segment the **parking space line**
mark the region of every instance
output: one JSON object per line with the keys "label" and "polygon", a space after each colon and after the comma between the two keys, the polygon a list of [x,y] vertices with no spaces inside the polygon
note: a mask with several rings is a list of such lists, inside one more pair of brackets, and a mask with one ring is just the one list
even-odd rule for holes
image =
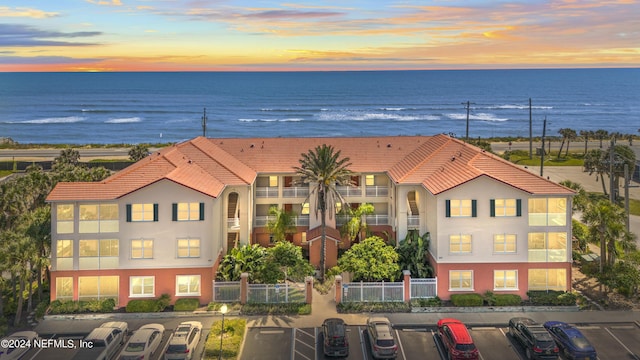
{"label": "parking space line", "polygon": [[609,329],[605,327],[605,331],[615,339],[628,353],[629,354],[633,356],[633,359],[638,360],[639,360],[638,356],[631,351],[621,340],[612,333]]}
{"label": "parking space line", "polygon": [[394,331],[396,332],[396,336],[398,343],[400,349],[402,354],[403,359],[407,359],[405,354],[404,349],[401,342],[399,334],[397,329]]}
{"label": "parking space line", "polygon": [[314,344],[315,348],[314,355],[314,360],[317,360],[318,356],[318,350],[317,350],[319,345],[318,342],[319,337],[318,336],[318,329],[316,326],[314,329]]}
{"label": "parking space line", "polygon": [[294,355],[296,351],[295,349],[296,343],[296,339],[295,335],[297,330],[296,328],[293,328],[291,334],[291,350],[290,359],[295,359],[295,357]]}
{"label": "parking space line", "polygon": [[363,354],[363,360],[368,360],[367,353],[365,345],[365,341],[363,333],[365,333],[361,330],[360,326],[358,326],[358,330],[360,339],[361,347]]}
{"label": "parking space line", "polygon": [[[31,360],[35,359],[40,352],[45,348],[41,347],[36,351],[36,353],[29,359]],[[53,339],[56,335],[57,334],[52,334],[49,339]]]}
{"label": "parking space line", "polygon": [[297,331],[308,336],[313,338],[314,336],[311,334],[301,329],[298,329]]}

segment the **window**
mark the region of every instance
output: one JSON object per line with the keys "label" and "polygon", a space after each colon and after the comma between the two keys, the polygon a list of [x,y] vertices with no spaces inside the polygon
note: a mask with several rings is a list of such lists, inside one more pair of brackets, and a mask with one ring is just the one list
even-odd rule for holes
{"label": "window", "polygon": [[567,289],[566,269],[529,269],[528,276],[528,290],[553,290],[566,291]]}
{"label": "window", "polygon": [[518,290],[517,274],[517,270],[494,270],[494,290]]}
{"label": "window", "polygon": [[567,220],[567,202],[566,198],[533,198],[528,201],[529,222],[529,226],[566,226]]}
{"label": "window", "polygon": [[79,206],[79,233],[101,233],[118,232],[118,204],[84,204]]}
{"label": "window", "polygon": [[306,232],[302,232],[301,235],[301,243],[303,244],[307,243],[307,234]]}
{"label": "window", "polygon": [[200,295],[200,282],[201,278],[200,275],[176,275],[176,296]]}
{"label": "window", "polygon": [[74,232],[74,204],[58,204],[56,207],[56,213],[57,221],[56,225],[58,234],[66,234]]}
{"label": "window", "polygon": [[445,212],[447,217],[477,217],[477,200],[461,200],[453,199],[451,200],[446,200],[445,202],[446,208]]}
{"label": "window", "polygon": [[467,234],[457,234],[455,235],[450,235],[449,240],[449,252],[452,253],[472,253],[472,240],[471,235]]}
{"label": "window", "polygon": [[131,259],[153,259],[153,249],[154,241],[151,239],[135,239],[131,241]]}
{"label": "window", "polygon": [[155,276],[130,276],[130,297],[151,297],[155,296]]}
{"label": "window", "polygon": [[495,234],[493,242],[493,253],[516,253],[516,249],[517,239],[515,234]]}
{"label": "window", "polygon": [[302,215],[309,215],[309,203],[305,203],[302,205],[301,214]]}
{"label": "window", "polygon": [[158,204],[148,203],[141,203],[139,204],[127,204],[127,222],[147,222],[158,221]]}
{"label": "window", "polygon": [[469,270],[449,270],[449,290],[454,291],[460,290],[462,291],[473,290],[473,271]]}
{"label": "window", "polygon": [[118,276],[80,276],[78,279],[78,292],[79,300],[95,300],[111,298],[118,300],[119,278]]}
{"label": "window", "polygon": [[73,258],[74,254],[73,249],[73,240],[56,240],[56,270],[73,270]]}
{"label": "window", "polygon": [[56,280],[56,300],[69,300],[73,298],[73,277],[57,277]]}
{"label": "window", "polygon": [[79,240],[79,270],[117,268],[119,263],[119,239],[107,239],[95,240]]}
{"label": "window", "polygon": [[178,239],[178,258],[190,257],[192,258],[196,257],[200,257],[200,239],[187,238],[185,239]]}
{"label": "window", "polygon": [[368,186],[374,186],[375,184],[375,176],[373,175],[365,175],[365,185]]}
{"label": "window", "polygon": [[551,232],[547,233],[528,233],[528,262],[567,262],[567,233],[559,232]]}
{"label": "window", "polygon": [[490,201],[491,207],[490,211],[492,217],[508,217],[521,216],[521,199],[492,199]]}
{"label": "window", "polygon": [[277,187],[278,185],[278,176],[269,176],[269,187]]}
{"label": "window", "polygon": [[204,220],[204,203],[190,202],[192,203],[173,203],[173,212],[172,217],[173,221],[193,221]]}

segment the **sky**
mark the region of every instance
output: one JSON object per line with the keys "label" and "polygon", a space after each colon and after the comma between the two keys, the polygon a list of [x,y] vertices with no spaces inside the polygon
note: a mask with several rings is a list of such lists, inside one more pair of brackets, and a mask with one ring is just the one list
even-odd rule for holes
{"label": "sky", "polygon": [[556,68],[640,67],[640,0],[515,0],[509,1],[477,0],[314,0],[297,2],[258,0],[4,0],[0,5],[0,72],[31,71],[93,72],[98,71],[301,71]]}

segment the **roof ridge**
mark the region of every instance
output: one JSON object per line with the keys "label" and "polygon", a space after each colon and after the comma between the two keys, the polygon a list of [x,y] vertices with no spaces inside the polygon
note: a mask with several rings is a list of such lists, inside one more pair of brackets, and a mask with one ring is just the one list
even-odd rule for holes
{"label": "roof ridge", "polygon": [[[398,179],[398,182],[401,182],[412,174],[423,164],[434,157],[441,150],[446,146],[448,142],[452,140],[449,136],[443,144],[437,147],[436,151],[430,152],[424,157],[412,167],[409,171],[405,172],[403,176]],[[418,147],[399,162],[394,165],[394,168],[398,164],[402,162],[408,157],[414,154],[418,151],[422,149],[422,148],[431,144],[431,139],[438,139],[442,137],[446,137],[446,135],[439,134],[434,136],[428,137],[425,142],[424,142]]]}
{"label": "roof ridge", "polygon": [[[237,170],[239,164],[247,170],[251,171],[254,175],[258,172],[249,166],[239,159],[220,147],[215,144],[211,139],[201,136],[198,137],[190,141],[192,145],[202,152],[206,156],[226,169],[233,174],[238,178],[244,181],[245,183],[250,184],[253,179],[246,179],[238,173],[240,171],[234,171],[234,166]],[[227,163],[226,159],[222,159],[213,157],[211,152],[203,147],[214,147],[218,151],[224,154],[233,159],[236,163],[232,167]]]}

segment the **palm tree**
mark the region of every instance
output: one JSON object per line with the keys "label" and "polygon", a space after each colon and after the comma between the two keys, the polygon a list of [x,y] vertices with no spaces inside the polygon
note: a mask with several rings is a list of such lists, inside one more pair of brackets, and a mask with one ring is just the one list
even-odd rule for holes
{"label": "palm tree", "polygon": [[[566,141],[567,143],[568,141],[571,136],[575,137],[575,130],[568,128],[562,128],[558,131],[562,136],[562,140],[560,148],[557,157],[559,159]],[[567,144],[567,152],[568,150],[569,144]]]}
{"label": "palm tree", "polygon": [[593,131],[585,130],[581,130],[580,132],[580,136],[582,136],[585,142],[584,150],[584,154],[586,155],[588,148],[588,144],[589,138],[594,136],[594,132]]}
{"label": "palm tree", "polygon": [[589,226],[590,235],[595,239],[600,239],[600,272],[602,273],[605,261],[610,266],[614,264],[617,253],[616,248],[616,241],[622,240],[628,236],[625,226],[625,213],[624,209],[617,205],[613,204],[607,200],[601,200],[587,207],[582,216],[582,220]]}
{"label": "palm tree", "polygon": [[308,184],[312,186],[309,197],[316,195],[316,216],[319,209],[321,217],[321,245],[320,268],[320,277],[323,282],[325,276],[326,250],[326,218],[328,209],[332,208],[330,215],[334,213],[336,205],[339,201],[343,206],[347,203],[337,189],[337,186],[353,185],[351,178],[353,173],[347,168],[351,165],[348,157],[340,159],[341,152],[334,150],[333,146],[324,144],[308,151],[309,152],[301,154],[300,167],[293,167],[297,174],[301,176],[301,183]]}
{"label": "palm tree", "polygon": [[594,134],[596,138],[600,141],[600,148],[604,147],[603,146],[603,140],[609,135],[608,131],[603,129],[598,129],[600,130],[596,130]]}
{"label": "palm tree", "polygon": [[137,144],[129,150],[128,154],[131,161],[137,162],[137,161],[141,160],[149,155],[149,150],[147,145],[145,144]]}
{"label": "palm tree", "polygon": [[351,242],[360,241],[363,231],[366,232],[367,226],[366,221],[363,221],[366,215],[374,214],[375,210],[374,205],[367,203],[363,203],[358,206],[358,208],[354,209],[350,207],[343,207],[342,210],[348,217],[348,219],[340,229],[342,236],[348,236]]}
{"label": "palm tree", "polygon": [[588,194],[584,188],[581,184],[570,180],[565,180],[558,183],[564,186],[575,191],[577,195],[573,199],[573,210],[583,212],[586,208],[589,202]]}
{"label": "palm tree", "polygon": [[269,215],[273,218],[267,222],[267,228],[272,235],[275,242],[285,241],[288,235],[296,233],[297,229],[295,224],[295,220],[296,214],[292,212],[286,211],[284,209],[280,209],[276,206],[272,206],[269,210]]}

